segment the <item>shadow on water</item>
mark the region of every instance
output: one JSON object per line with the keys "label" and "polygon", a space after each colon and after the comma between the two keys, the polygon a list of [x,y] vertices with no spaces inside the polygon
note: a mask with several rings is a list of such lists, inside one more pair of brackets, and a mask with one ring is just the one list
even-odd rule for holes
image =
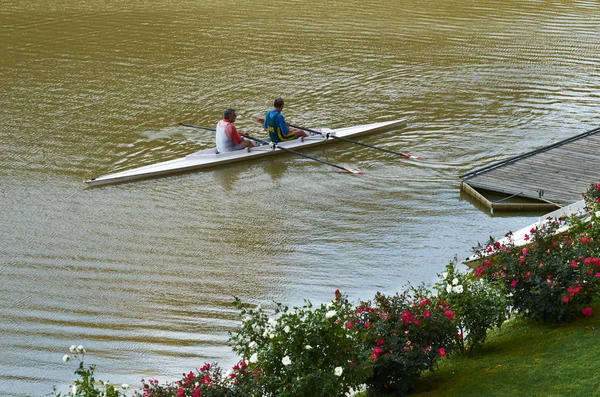
{"label": "shadow on water", "polygon": [[263,168],[266,173],[270,176],[273,182],[278,182],[286,172],[288,170],[289,166],[287,161],[277,160],[269,160],[264,163]]}
{"label": "shadow on water", "polygon": [[524,217],[540,217],[554,210],[525,211],[524,210],[506,211],[493,211],[475,198],[462,190],[460,190],[460,194],[459,196],[460,200],[468,202],[482,212],[486,214],[491,218],[501,218]]}

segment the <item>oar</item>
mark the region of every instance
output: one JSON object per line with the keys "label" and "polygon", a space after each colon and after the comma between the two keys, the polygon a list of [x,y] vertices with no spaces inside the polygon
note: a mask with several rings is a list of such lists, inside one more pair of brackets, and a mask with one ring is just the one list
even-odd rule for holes
{"label": "oar", "polygon": [[171,124],[172,123],[183,126],[189,127],[206,130],[211,131],[216,131],[216,129],[214,128],[198,126],[175,121],[176,120],[171,120]]}
{"label": "oar", "polygon": [[[419,160],[423,160],[423,158],[419,156],[414,156],[407,153],[402,153],[379,147],[352,140],[347,138],[339,137],[335,135],[330,133],[326,133],[311,129],[291,124],[288,126],[316,134],[324,136],[327,138],[332,137],[330,138],[336,139],[347,142],[356,144],[370,148],[397,155],[401,156],[405,158]],[[264,118],[256,118],[256,120],[260,122],[264,122]]]}
{"label": "oar", "polygon": [[[280,146],[276,143],[272,142],[262,139],[251,136],[245,133],[241,133],[240,135],[254,141],[269,145],[274,149],[272,150],[278,149],[286,151],[318,162],[324,164],[343,170],[343,171],[355,174],[364,174],[364,172],[356,169],[347,168],[342,166],[325,161],[296,151],[285,147]],[[216,129],[214,128],[205,127],[177,122],[171,121],[179,125],[200,129],[212,131],[216,131]]]}

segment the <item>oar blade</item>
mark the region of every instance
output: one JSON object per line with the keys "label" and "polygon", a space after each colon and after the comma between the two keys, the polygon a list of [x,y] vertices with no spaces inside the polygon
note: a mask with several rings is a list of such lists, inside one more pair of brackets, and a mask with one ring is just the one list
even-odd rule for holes
{"label": "oar blade", "polygon": [[341,167],[343,170],[349,173],[356,174],[365,174],[365,172],[361,170],[344,167]]}

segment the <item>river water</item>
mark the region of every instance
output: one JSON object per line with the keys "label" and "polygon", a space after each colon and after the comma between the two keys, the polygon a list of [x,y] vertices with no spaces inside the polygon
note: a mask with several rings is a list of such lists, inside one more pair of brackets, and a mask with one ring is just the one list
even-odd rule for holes
{"label": "river water", "polygon": [[[293,304],[326,302],[338,287],[353,300],[370,299],[376,291],[394,293],[406,283],[431,283],[454,256],[467,257],[475,244],[531,223],[538,214],[488,215],[460,196],[458,175],[599,126],[600,3],[593,1],[339,1],[244,1],[154,0],[138,1],[0,0],[0,396],[46,395],[54,384],[64,388],[73,378],[74,366],[60,361],[72,343],[87,347],[86,363],[97,363],[97,378],[136,385],[143,376],[169,381],[209,360],[230,364],[236,359],[226,345],[227,333],[238,324],[231,297],[266,306],[273,300]],[[350,144],[338,144],[308,153],[332,162],[365,170],[366,175],[347,175],[327,166],[291,155],[214,170],[95,189],[84,189],[83,180],[107,173],[180,157],[213,145],[213,134],[169,124],[171,119],[213,127],[227,107],[238,108],[238,128],[260,135],[262,131],[252,118],[262,116],[278,96],[285,98],[287,120],[307,127],[341,127],[406,117],[407,127],[363,139],[367,143],[423,156],[425,161],[413,162]]]}

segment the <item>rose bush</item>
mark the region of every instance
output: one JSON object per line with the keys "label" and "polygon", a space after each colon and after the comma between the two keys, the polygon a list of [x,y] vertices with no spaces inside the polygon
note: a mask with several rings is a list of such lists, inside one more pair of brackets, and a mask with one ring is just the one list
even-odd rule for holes
{"label": "rose bush", "polygon": [[388,296],[378,293],[372,301],[362,302],[356,309],[350,319],[354,327],[361,331],[365,344],[370,351],[369,357],[374,366],[373,375],[367,379],[366,383],[369,390],[376,393],[387,393],[404,394],[413,389],[415,381],[423,371],[434,370],[438,357],[443,357],[450,353],[454,346],[454,336],[456,332],[455,316],[450,306],[437,296],[432,296],[429,290],[422,286],[420,287],[410,287],[405,293]]}
{"label": "rose bush", "polygon": [[[593,185],[586,196],[594,199],[589,204],[590,218],[575,215],[561,219],[551,219],[541,227],[532,228],[525,238],[528,243],[525,247],[516,247],[511,238],[505,246],[493,241],[484,249],[491,254],[473,273],[488,280],[502,284],[506,294],[513,309],[522,315],[548,322],[568,321],[589,312],[589,305],[600,292],[600,221],[595,197],[599,194],[597,185]],[[559,228],[566,222],[570,222],[570,229],[559,233]]]}
{"label": "rose bush", "polygon": [[233,366],[232,370],[225,372],[216,363],[210,364],[206,364],[199,369],[182,374],[182,379],[171,383],[161,384],[156,379],[142,380],[142,390],[134,392],[133,396],[154,397],[245,397],[251,395],[244,386],[244,379],[253,377],[248,370],[246,363],[243,361]]}
{"label": "rose bush", "polygon": [[363,384],[372,371],[372,365],[360,334],[361,328],[347,320],[347,314],[353,311],[353,306],[337,290],[334,300],[327,305],[323,304],[316,308],[308,301],[304,306],[291,309],[278,303],[274,313],[269,314],[260,308],[247,308],[237,299],[236,304],[241,311],[242,321],[241,326],[231,333],[230,342],[232,349],[248,362],[248,370],[254,375],[243,379],[242,385],[251,395],[260,396],[342,396]]}
{"label": "rose bush", "polygon": [[588,189],[583,195],[584,200],[589,211],[596,209],[600,204],[600,184],[591,184]]}
{"label": "rose bush", "polygon": [[73,382],[70,392],[64,394],[60,392],[54,386],[52,395],[56,397],[121,397],[127,396],[124,391],[128,389],[128,385],[123,384],[119,386],[114,385],[107,381],[95,380],[95,365],[85,366],[84,361],[86,351],[82,345],[77,346],[73,345],[69,348],[69,353],[64,355],[62,359],[64,362],[79,361],[79,364],[74,373],[80,377]]}
{"label": "rose bush", "polygon": [[501,326],[508,313],[507,306],[508,302],[500,286],[482,279],[472,272],[460,272],[457,268],[456,263],[452,262],[446,266],[446,271],[440,275],[441,280],[434,286],[442,300],[446,301],[454,310],[457,327],[455,342],[461,353],[471,353],[476,349],[482,347],[486,339],[488,330]]}

